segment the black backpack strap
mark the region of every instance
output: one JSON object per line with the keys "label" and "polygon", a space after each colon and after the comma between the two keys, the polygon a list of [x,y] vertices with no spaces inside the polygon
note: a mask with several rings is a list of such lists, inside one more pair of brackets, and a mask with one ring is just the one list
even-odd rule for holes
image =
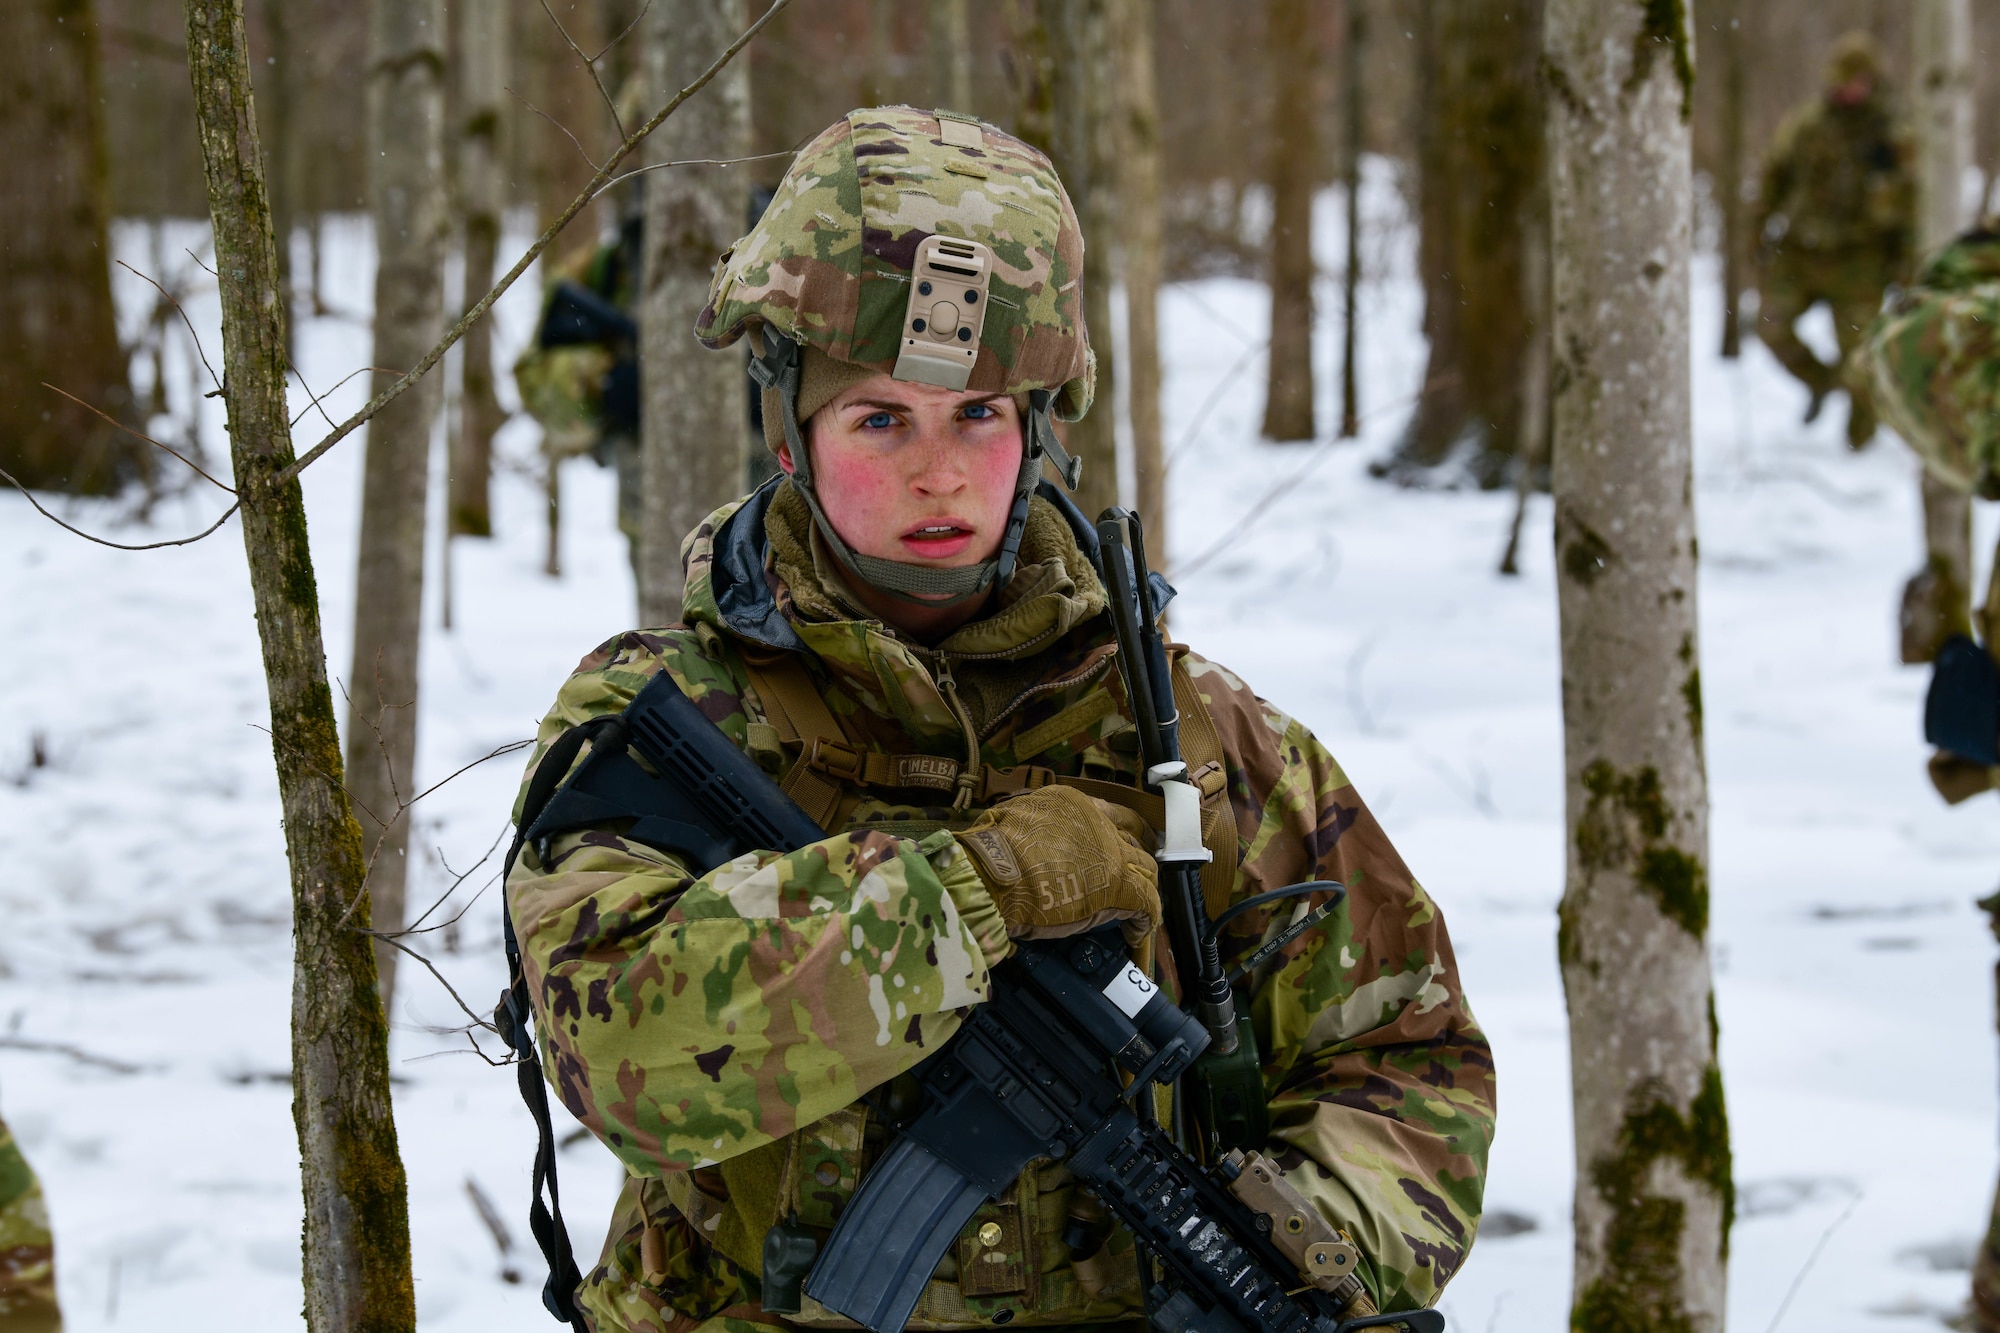
{"label": "black backpack strap", "polygon": [[615,715],[588,720],[560,736],[545,753],[530,782],[519,824],[505,861],[502,880],[503,936],[510,981],[493,1013],[495,1025],[515,1055],[519,1092],[536,1124],[538,1144],[533,1167],[530,1228],[550,1270],[543,1291],[543,1304],[555,1319],[569,1324],[576,1333],[590,1333],[574,1299],[581,1276],[560,1210],[556,1152],[547,1087],[531,1027],[532,1010],[518,942],[504,888],[526,839],[526,832],[556,793],[586,741],[601,737],[600,744],[622,746],[624,735],[623,717]]}

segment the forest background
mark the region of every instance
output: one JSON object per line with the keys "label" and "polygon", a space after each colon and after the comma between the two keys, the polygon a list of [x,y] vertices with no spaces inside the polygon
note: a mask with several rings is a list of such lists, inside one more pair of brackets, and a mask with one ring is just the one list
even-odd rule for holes
{"label": "forest background", "polygon": [[[1292,210],[1370,164],[1378,199],[1347,247],[1347,277],[1366,253],[1384,281],[1407,273],[1418,286],[1422,361],[1385,378],[1362,371],[1313,405],[1311,365],[1287,384],[1284,356],[1268,357],[1261,435],[1279,440],[1320,438],[1334,417],[1411,406],[1390,434],[1366,429],[1378,473],[1414,486],[1535,487],[1547,481],[1538,454],[1550,418],[1529,359],[1542,331],[1536,245],[1545,245],[1541,14],[1533,6],[1274,0],[1266,6],[1163,0],[1147,9],[1157,87],[1159,275],[1194,296],[1215,280],[1273,284],[1271,328],[1284,328],[1283,299],[1328,269]],[[202,463],[218,441],[195,392],[167,391],[168,347],[180,297],[199,305],[209,252],[176,252],[208,211],[180,7],[160,0],[57,0],[8,8],[0,38],[23,50],[66,28],[71,62],[22,62],[1,127],[46,123],[66,132],[8,135],[13,174],[0,187],[0,225],[15,226],[56,186],[78,199],[79,269],[7,275],[12,293],[32,283],[94,288],[114,229],[122,257],[167,281],[169,293],[107,354],[101,321],[42,321],[36,333],[41,364],[116,368],[81,396],[125,421],[141,420]],[[1110,54],[1102,5],[817,2],[798,5],[748,47],[737,70],[744,119],[727,182],[736,199],[779,176],[784,152],[853,104],[954,102],[1049,146],[1083,201],[1117,155],[1116,139],[1094,134],[1080,87]],[[497,157],[508,237],[537,231],[561,215],[616,137],[616,96],[660,41],[641,3],[469,0],[438,8],[450,31],[413,37],[410,68],[432,68],[453,255],[469,198],[460,146],[476,137]],[[369,316],[351,279],[357,230],[371,206],[369,90],[388,69],[365,2],[248,5],[248,51],[296,330],[365,332]],[[1818,89],[1823,52],[1856,27],[1877,37],[1897,93],[1913,89],[1911,5],[1740,0],[1696,10],[1692,34],[1701,59],[1691,101],[1695,249],[1716,255],[1725,302],[1697,308],[1696,345],[1735,344],[1752,243],[1744,225],[1760,152],[1783,113]],[[0,410],[57,419],[69,441],[100,440],[139,481],[122,498],[120,540],[149,540],[148,519],[185,512],[185,473],[121,440],[93,413],[6,385]],[[1984,53],[2000,33],[1995,5],[1971,5],[1972,191],[1990,198],[1999,108]],[[585,210],[548,258],[570,262],[613,234],[629,198],[613,194]],[[458,359],[423,420],[424,445],[442,420],[456,438],[475,394],[473,368]],[[481,108],[468,91],[468,26],[504,56],[504,96]],[[19,786],[55,760],[35,730]],[[696,73],[733,28],[688,41]],[[402,367],[423,347],[384,357],[378,323],[375,363]],[[1207,412],[1169,411],[1194,436]],[[43,430],[18,416],[0,441]],[[120,401],[133,383],[150,386],[153,402]],[[594,80],[574,48],[604,53]],[[1375,337],[1363,321],[1345,320],[1347,339]],[[1522,1219],[1500,1209],[1494,1238]],[[1176,522],[1207,518],[1176,501]],[[1466,777],[1478,807],[1485,776]],[[1218,400],[1244,381],[1224,377]]]}

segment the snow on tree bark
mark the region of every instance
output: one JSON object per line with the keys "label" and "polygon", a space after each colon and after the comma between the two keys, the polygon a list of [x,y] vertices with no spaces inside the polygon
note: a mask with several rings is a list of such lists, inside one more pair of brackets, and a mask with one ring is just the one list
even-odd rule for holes
{"label": "snow on tree bark", "polygon": [[294,461],[287,408],[284,311],[247,58],[242,0],[185,0],[186,35],[219,274],[228,428],[265,672],[293,898],[295,958],[292,1025],[293,1104],[304,1192],[304,1311],[312,1333],[415,1328],[405,1177],[393,1120],[387,1059],[387,1030],[369,939],[354,927],[368,916],[361,835],[345,792],[301,488],[296,478],[278,480]]}
{"label": "snow on tree bark", "polygon": [[[375,930],[393,932],[403,929],[409,820],[398,816],[413,792],[418,714],[418,667],[431,435],[441,405],[442,379],[428,375],[370,420],[367,428],[346,749],[349,787],[370,850],[369,887]],[[373,331],[374,392],[381,392],[421,359],[444,333],[443,281],[447,220],[443,167],[443,96],[446,30],[443,0],[374,0],[371,16],[371,81],[369,89],[370,195],[377,252]],[[377,962],[385,1008],[393,997],[397,952],[378,942]]]}
{"label": "snow on tree bark", "polygon": [[[639,319],[641,327],[641,503],[637,566],[641,624],[654,628],[678,621],[685,584],[679,544],[710,512],[742,491],[748,442],[742,356],[707,352],[691,332],[704,302],[717,257],[745,230],[750,178],[739,167],[691,166],[653,171],[645,179],[645,249]],[[742,31],[748,19],[745,0],[656,0],[645,19],[652,88],[665,92],[686,87]],[[749,141],[749,63],[737,60],[650,137],[648,162],[731,159],[747,155]]]}
{"label": "snow on tree bark", "polygon": [[1559,914],[1559,951],[1570,1019],[1576,1158],[1573,1330],[1720,1333],[1733,1193],[1708,956],[1707,801],[1702,744],[1692,472],[1688,303],[1692,202],[1689,108],[1693,67],[1684,8],[1672,0],[1549,0],[1544,37],[1552,192],[1555,376],[1553,461],[1567,787],[1568,875]]}

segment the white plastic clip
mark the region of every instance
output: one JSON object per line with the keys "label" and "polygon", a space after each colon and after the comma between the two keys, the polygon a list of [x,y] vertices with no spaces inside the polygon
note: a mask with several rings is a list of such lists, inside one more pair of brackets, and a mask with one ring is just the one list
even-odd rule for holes
{"label": "white plastic clip", "polygon": [[1147,772],[1147,781],[1161,790],[1164,802],[1165,826],[1160,849],[1155,858],[1163,862],[1210,862],[1213,854],[1202,844],[1201,831],[1202,820],[1200,790],[1185,780],[1186,765],[1177,761],[1151,766]]}

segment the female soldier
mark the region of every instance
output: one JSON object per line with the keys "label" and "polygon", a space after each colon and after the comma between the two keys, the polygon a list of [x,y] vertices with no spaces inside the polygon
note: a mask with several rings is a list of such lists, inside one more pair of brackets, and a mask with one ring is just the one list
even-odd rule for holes
{"label": "female soldier", "polygon": [[[1067,463],[1050,422],[1088,409],[1093,366],[1081,313],[1082,242],[1068,197],[1045,156],[992,126],[944,112],[881,108],[851,112],[799,152],[763,219],[721,261],[695,333],[711,349],[753,336],[767,440],[785,474],[689,535],[683,624],[619,635],[584,659],[541,726],[541,743],[624,706],[661,670],[831,834],[803,849],[689,866],[607,826],[528,846],[506,886],[551,1084],[630,1171],[600,1260],[576,1298],[598,1332],[850,1326],[809,1299],[783,1316],[765,1309],[760,1263],[771,1227],[829,1228],[887,1134],[859,1098],[914,1067],[952,1035],[1018,937],[1061,935],[1116,919],[1142,941],[1160,922],[1150,833],[1132,815],[1061,781],[1085,777],[1137,785],[1139,758],[1102,587],[1084,554],[1091,530],[1040,469]],[[1444,923],[1325,748],[1218,664],[1175,648],[1184,753],[1209,810],[1208,908],[1312,878],[1340,881],[1350,896],[1325,922],[1238,984],[1261,1050],[1272,1130],[1265,1152],[1362,1253],[1365,1282],[1380,1309],[1431,1304],[1473,1243],[1495,1108],[1491,1054],[1464,1001]],[[1090,1324],[1134,1320],[1143,1306],[1133,1246],[1058,1163],[1036,1163],[974,1219],[928,1286],[911,1328]],[[1290,903],[1232,921],[1224,961],[1245,956],[1302,908]]]}

